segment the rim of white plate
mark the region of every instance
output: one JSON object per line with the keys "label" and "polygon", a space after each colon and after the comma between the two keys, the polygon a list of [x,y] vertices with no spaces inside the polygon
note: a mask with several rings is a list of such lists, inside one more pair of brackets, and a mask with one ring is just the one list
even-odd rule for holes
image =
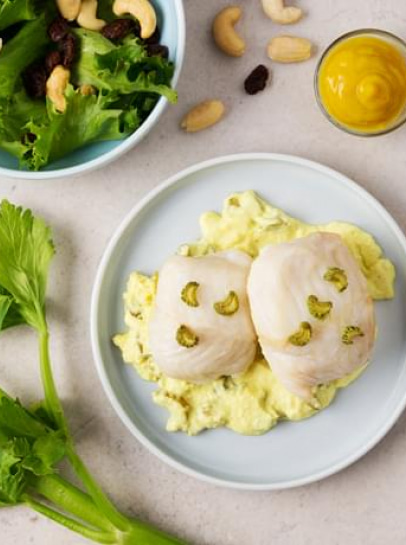
{"label": "rim of white plate", "polygon": [[[12,179],[35,180],[55,180],[89,173],[101,167],[109,164],[122,156],[138,143],[142,141],[157,123],[168,105],[168,100],[164,97],[160,97],[156,105],[148,117],[142,125],[131,134],[119,143],[117,147],[91,160],[81,164],[70,167],[47,171],[34,171],[16,170],[3,167],[0,167],[0,176],[4,176]],[[176,15],[178,26],[178,35],[174,74],[172,80],[173,89],[177,87],[183,65],[185,53],[186,31],[186,24],[183,0],[173,0],[175,7]]]}
{"label": "rim of white plate", "polygon": [[398,224],[381,203],[366,190],[346,176],[331,168],[311,160],[288,154],[260,153],[252,152],[223,156],[201,162],[186,168],[171,176],[141,199],[125,217],[116,229],[108,244],[100,261],[96,276],[91,299],[90,325],[92,350],[97,371],[104,390],[112,406],[123,423],[136,439],[151,452],[164,462],[181,472],[204,482],[228,488],[250,491],[263,491],[287,489],[301,486],[319,481],[333,475],[355,463],[380,442],[397,421],[406,406],[406,389],[396,408],[383,426],[366,443],[339,462],[323,470],[304,477],[285,481],[285,482],[258,484],[227,480],[206,475],[205,473],[192,469],[163,452],[141,432],[124,410],[116,396],[105,371],[104,364],[98,340],[97,320],[99,309],[99,301],[101,289],[105,272],[116,245],[127,228],[137,215],[160,194],[183,179],[197,172],[216,166],[234,162],[258,160],[283,161],[290,163],[302,165],[326,174],[364,198],[388,223],[406,254],[406,238]]}

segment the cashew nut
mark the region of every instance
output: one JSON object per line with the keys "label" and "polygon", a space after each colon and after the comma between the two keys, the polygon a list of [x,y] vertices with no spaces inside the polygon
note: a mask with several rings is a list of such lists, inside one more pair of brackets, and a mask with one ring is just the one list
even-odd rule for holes
{"label": "cashew nut", "polygon": [[76,19],[79,13],[81,5],[81,0],[57,0],[57,6],[62,16],[66,19],[72,21]]}
{"label": "cashew nut", "polygon": [[243,55],[246,47],[245,42],[237,33],[234,27],[241,17],[242,11],[240,7],[236,6],[228,6],[218,13],[213,22],[212,32],[214,40],[218,47],[225,53],[234,57],[239,57]]}
{"label": "cashew nut", "polygon": [[84,96],[96,95],[96,90],[92,85],[88,84],[82,84],[79,89],[79,92]]}
{"label": "cashew nut", "polygon": [[300,8],[291,6],[287,7],[284,6],[284,0],[262,0],[262,5],[265,12],[268,17],[272,19],[273,22],[280,24],[291,24],[295,23],[301,19],[303,15],[303,11]]}
{"label": "cashew nut", "polygon": [[190,110],[183,119],[180,126],[187,132],[197,132],[213,125],[220,121],[225,112],[225,106],[220,100],[210,100],[209,101],[205,101],[197,105]]}
{"label": "cashew nut", "polygon": [[3,41],[1,37],[0,40],[0,52],[3,46]]}
{"label": "cashew nut", "polygon": [[115,0],[113,7],[113,11],[115,15],[120,16],[126,14],[130,14],[139,21],[141,29],[141,38],[146,39],[152,36],[156,28],[157,23],[155,10],[149,0]]}
{"label": "cashew nut", "polygon": [[267,53],[270,59],[277,62],[284,63],[291,63],[304,61],[310,58],[312,53],[312,44],[308,39],[285,35],[281,35],[273,38],[270,41],[267,48]]}
{"label": "cashew nut", "polygon": [[59,65],[54,68],[49,77],[46,83],[46,95],[51,101],[54,105],[57,111],[63,113],[66,109],[67,104],[65,95],[64,94],[65,91],[69,82],[70,75],[70,71],[65,68],[61,65]]}
{"label": "cashew nut", "polygon": [[80,10],[77,19],[77,23],[82,27],[86,29],[95,31],[99,31],[106,25],[106,21],[97,18],[97,11],[98,5],[97,0],[82,0]]}

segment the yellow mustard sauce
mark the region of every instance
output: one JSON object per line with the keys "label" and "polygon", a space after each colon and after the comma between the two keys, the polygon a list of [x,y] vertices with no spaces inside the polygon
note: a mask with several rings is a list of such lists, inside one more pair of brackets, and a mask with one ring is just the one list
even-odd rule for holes
{"label": "yellow mustard sauce", "polygon": [[406,59],[399,48],[385,39],[365,35],[345,39],[334,46],[326,55],[321,65],[318,76],[318,91],[324,108],[331,117],[340,124],[354,130],[367,133],[380,132],[394,125],[404,111],[406,104]]}

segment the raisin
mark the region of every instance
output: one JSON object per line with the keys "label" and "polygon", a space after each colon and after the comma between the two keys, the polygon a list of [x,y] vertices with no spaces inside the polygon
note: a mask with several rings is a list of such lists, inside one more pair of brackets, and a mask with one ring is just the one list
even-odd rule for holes
{"label": "raisin", "polygon": [[37,137],[36,136],[36,135],[30,132],[27,132],[21,136],[21,143],[24,145],[26,145],[30,143],[34,143]]}
{"label": "raisin", "polygon": [[62,65],[66,68],[71,68],[75,57],[76,49],[76,42],[74,37],[72,34],[68,34],[64,39],[59,42],[62,62]]}
{"label": "raisin", "polygon": [[265,89],[269,75],[269,70],[263,65],[258,65],[250,74],[245,80],[244,85],[245,90],[248,94],[253,95]]}
{"label": "raisin", "polygon": [[62,17],[57,17],[53,21],[48,28],[48,34],[50,38],[53,42],[59,42],[69,34],[70,28],[67,21]]}
{"label": "raisin", "polygon": [[138,22],[134,20],[130,19],[117,19],[104,26],[101,33],[104,37],[112,41],[122,39],[130,33],[134,33],[138,38],[140,34],[141,28]]}
{"label": "raisin", "polygon": [[46,92],[46,85],[47,75],[45,67],[41,64],[36,63],[27,67],[22,74],[23,83],[26,90],[29,96],[33,98],[39,98],[45,96]]}
{"label": "raisin", "polygon": [[60,52],[55,50],[56,51],[53,51],[49,52],[45,58],[45,64],[46,70],[48,74],[49,75],[57,65],[61,65],[62,59]]}
{"label": "raisin", "polygon": [[167,46],[158,44],[147,44],[146,49],[148,56],[157,56],[161,57],[165,59],[168,59],[169,55],[169,51]]}
{"label": "raisin", "polygon": [[144,43],[148,45],[155,44],[159,44],[161,37],[161,35],[159,27],[157,26],[153,34],[149,38],[144,40]]}

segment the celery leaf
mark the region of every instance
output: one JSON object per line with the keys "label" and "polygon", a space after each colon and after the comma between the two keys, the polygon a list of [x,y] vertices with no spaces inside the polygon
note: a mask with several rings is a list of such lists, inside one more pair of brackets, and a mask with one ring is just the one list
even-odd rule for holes
{"label": "celery leaf", "polygon": [[[22,319],[29,325],[39,330],[44,326],[45,318],[45,297],[49,265],[54,253],[54,248],[51,238],[51,231],[41,219],[34,218],[30,210],[24,210],[11,204],[4,199],[0,205],[0,286],[10,294]],[[5,307],[3,302],[3,313]]]}

